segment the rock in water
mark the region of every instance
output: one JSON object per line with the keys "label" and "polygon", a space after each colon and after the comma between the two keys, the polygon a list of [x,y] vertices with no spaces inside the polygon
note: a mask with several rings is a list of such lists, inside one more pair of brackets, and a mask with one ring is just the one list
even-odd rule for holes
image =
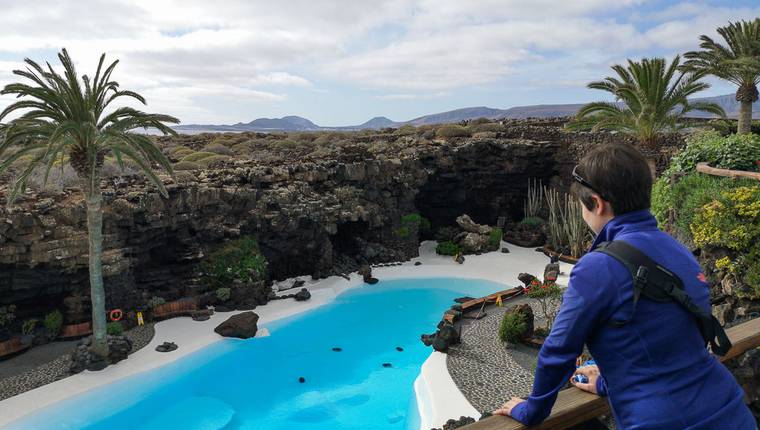
{"label": "rock in water", "polygon": [[294,299],[297,301],[306,301],[306,300],[310,299],[311,295],[310,293],[306,288],[302,288],[299,292],[294,295]]}
{"label": "rock in water", "polygon": [[232,316],[215,328],[214,331],[218,334],[225,337],[233,337],[243,339],[254,337],[257,331],[257,324],[259,317],[257,314],[251,311],[248,311]]}
{"label": "rock in water", "polygon": [[380,281],[376,278],[370,277],[364,279],[364,282],[371,285],[377,284]]}

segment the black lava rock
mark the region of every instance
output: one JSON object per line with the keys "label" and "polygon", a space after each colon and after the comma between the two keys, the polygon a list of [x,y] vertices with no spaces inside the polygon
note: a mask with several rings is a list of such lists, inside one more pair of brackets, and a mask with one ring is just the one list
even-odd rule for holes
{"label": "black lava rock", "polygon": [[384,363],[381,365],[385,368],[389,368],[392,367],[392,364],[390,363]]}
{"label": "black lava rock", "polygon": [[400,352],[404,351],[404,349],[402,347],[398,346],[397,345],[396,350]]}
{"label": "black lava rock", "polygon": [[173,351],[179,348],[178,347],[174,342],[164,342],[163,344],[159,345],[154,349],[157,350],[155,351],[164,353]]}
{"label": "black lava rock", "polygon": [[252,311],[248,311],[232,316],[215,328],[214,331],[218,334],[225,337],[233,337],[243,339],[254,337],[257,331],[257,324],[259,316]]}
{"label": "black lava rock", "polygon": [[342,350],[342,348],[338,347],[334,347],[333,346],[332,351],[337,352],[341,352]]}
{"label": "black lava rock", "polygon": [[298,382],[301,383],[305,383],[306,381],[304,377],[299,377]]}
{"label": "black lava rock", "polygon": [[294,299],[297,301],[305,301],[311,298],[311,294],[306,288],[302,288],[299,292],[294,295]]}
{"label": "black lava rock", "polygon": [[419,266],[423,264],[422,263],[418,261],[414,263],[415,266]]}

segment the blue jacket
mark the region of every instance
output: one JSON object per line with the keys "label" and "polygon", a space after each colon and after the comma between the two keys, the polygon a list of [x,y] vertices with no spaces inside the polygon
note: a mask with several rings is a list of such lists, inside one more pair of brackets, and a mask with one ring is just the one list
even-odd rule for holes
{"label": "blue jacket", "polygon": [[[755,420],[743,401],[744,393],[730,372],[707,351],[694,318],[677,303],[657,303],[641,297],[632,321],[621,327],[610,325],[611,320],[628,320],[632,313],[632,279],[628,270],[614,258],[598,252],[589,252],[572,269],[568,288],[554,325],[539,354],[532,395],[512,410],[512,417],[525,424],[538,424],[549,415],[559,390],[565,386],[575,369],[575,360],[587,345],[603,376],[596,382],[599,395],[607,395],[619,430],[723,430],[756,430]],[[647,209],[615,217],[605,226],[596,239],[591,249],[604,241],[622,240],[634,246],[681,278],[688,293],[697,305],[710,310],[709,290],[697,261],[687,249],[667,234],[659,230],[655,219]]]}

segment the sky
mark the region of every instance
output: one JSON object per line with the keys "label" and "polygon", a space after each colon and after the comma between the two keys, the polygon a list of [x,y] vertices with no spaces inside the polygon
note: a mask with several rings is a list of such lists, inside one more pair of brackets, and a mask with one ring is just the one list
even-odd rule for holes
{"label": "sky", "polygon": [[[587,83],[610,75],[610,65],[644,57],[663,56],[667,58],[697,48],[701,33],[716,37],[715,28],[731,21],[760,17],[760,0],[681,1],[671,0],[175,0],[0,0],[0,86],[18,80],[11,71],[23,67],[24,58],[57,64],[56,53],[65,46],[76,62],[78,73],[93,75],[100,53],[120,61],[113,76],[123,88],[137,91],[147,98],[147,111],[175,115],[185,124],[232,124],[262,117],[303,116],[322,126],[356,125],[378,115],[402,122],[426,114],[473,106],[504,108],[524,105],[586,102],[605,98],[605,94],[585,88]],[[731,94],[736,90],[728,83],[710,79],[713,87],[703,95]],[[0,108],[13,101],[2,95]]]}

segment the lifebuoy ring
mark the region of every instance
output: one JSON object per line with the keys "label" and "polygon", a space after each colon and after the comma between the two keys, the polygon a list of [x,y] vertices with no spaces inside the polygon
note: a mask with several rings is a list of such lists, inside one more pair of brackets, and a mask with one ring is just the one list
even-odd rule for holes
{"label": "lifebuoy ring", "polygon": [[113,309],[109,314],[109,316],[110,320],[114,322],[119,321],[123,318],[123,311],[119,309]]}

